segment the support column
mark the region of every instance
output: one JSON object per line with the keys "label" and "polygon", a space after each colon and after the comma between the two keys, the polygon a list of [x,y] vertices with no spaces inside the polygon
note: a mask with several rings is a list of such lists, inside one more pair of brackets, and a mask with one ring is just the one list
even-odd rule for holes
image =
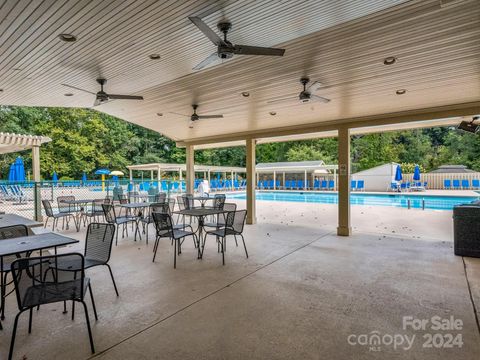
{"label": "support column", "polygon": [[274,182],[273,185],[273,189],[276,190],[276,171],[274,171],[273,174],[273,178]]}
{"label": "support column", "polygon": [[194,147],[191,145],[187,145],[186,148],[186,192],[190,194],[194,194],[194,182],[195,178],[194,163]]}
{"label": "support column", "polygon": [[285,172],[283,172],[283,185],[282,183],[284,191],[286,188],[286,182],[285,184],[286,180]]}
{"label": "support column", "polygon": [[158,192],[161,192],[162,191],[161,184],[161,170],[159,166],[157,169],[157,186]]}
{"label": "support column", "polygon": [[350,130],[347,128],[340,128],[338,132],[338,161],[339,165],[338,180],[338,220],[337,235],[342,236],[350,236],[352,232],[350,217]]}
{"label": "support column", "polygon": [[246,139],[246,161],[247,183],[246,189],[247,201],[247,215],[246,224],[256,224],[256,206],[255,202],[256,174],[256,140],[252,139]]}
{"label": "support column", "polygon": [[133,180],[133,176],[132,169],[129,169],[129,180],[131,184]]}
{"label": "support column", "polygon": [[151,170],[151,182],[153,182],[154,178],[154,172],[155,171]]}
{"label": "support column", "polygon": [[308,179],[307,174],[307,170],[305,170],[304,173],[304,190],[308,189],[307,188],[307,181]]}
{"label": "support column", "polygon": [[234,188],[234,173],[235,172],[231,171],[231,189],[233,192]]}
{"label": "support column", "polygon": [[32,163],[33,181],[35,182],[34,191],[34,219],[37,221],[43,221],[41,206],[41,193],[40,188],[41,190],[40,181],[41,181],[40,174],[40,146],[32,146]]}

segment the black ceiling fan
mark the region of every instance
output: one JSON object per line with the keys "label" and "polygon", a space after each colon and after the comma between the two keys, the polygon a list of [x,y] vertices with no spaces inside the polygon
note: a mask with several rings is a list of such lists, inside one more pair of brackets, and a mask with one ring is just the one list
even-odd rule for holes
{"label": "black ceiling fan", "polygon": [[108,94],[104,91],[103,87],[107,81],[105,78],[97,78],[96,81],[100,84],[101,88],[99,92],[96,93],[67,84],[61,84],[64,86],[69,87],[74,89],[92,94],[96,96],[95,102],[94,102],[93,106],[97,106],[105,103],[111,100],[119,99],[120,100],[143,100],[143,96],[129,95]]}
{"label": "black ceiling fan", "polygon": [[227,40],[227,35],[232,26],[231,22],[220,22],[217,26],[219,30],[223,33],[224,37],[222,40],[205,22],[198,17],[188,17],[198,28],[201,31],[217,46],[217,52],[215,52],[193,68],[195,70],[199,70],[210,64],[218,59],[229,59],[233,57],[233,55],[255,55],[278,56],[284,56],[285,49],[261,47],[241,45],[235,45]]}
{"label": "black ceiling fan", "polygon": [[293,102],[308,103],[316,101],[317,102],[327,103],[331,100],[314,94],[323,84],[317,81],[312,82],[309,86],[307,86],[310,81],[310,79],[306,77],[300,78],[300,82],[303,86],[303,90],[298,94],[298,97],[291,96],[286,98],[276,99],[268,101],[266,103],[276,103],[289,101]]}
{"label": "black ceiling fan", "polygon": [[193,127],[193,122],[202,119],[208,119],[223,118],[223,115],[198,115],[196,111],[198,107],[197,103],[192,105],[193,111],[194,112],[190,115],[181,114],[173,112],[169,112],[172,114],[183,116],[189,118],[190,118],[191,124],[190,122],[190,127]]}

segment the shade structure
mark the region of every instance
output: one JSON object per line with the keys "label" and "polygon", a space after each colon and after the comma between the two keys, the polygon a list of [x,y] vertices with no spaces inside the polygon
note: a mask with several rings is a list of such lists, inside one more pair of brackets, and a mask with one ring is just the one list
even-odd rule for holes
{"label": "shade structure", "polygon": [[52,182],[57,183],[58,181],[58,176],[56,172],[54,171],[52,175]]}
{"label": "shade structure", "polygon": [[401,181],[403,179],[402,174],[402,170],[400,165],[397,165],[395,176],[395,181]]}
{"label": "shade structure", "polygon": [[420,179],[420,170],[419,165],[415,165],[414,173],[413,176],[413,180],[415,181],[419,181]]}
{"label": "shade structure", "polygon": [[86,172],[83,172],[82,177],[82,182],[86,182],[87,181],[87,177]]}
{"label": "shade structure", "polygon": [[118,170],[113,170],[115,171],[111,171],[109,175],[116,176],[124,176],[124,173],[123,172]]}
{"label": "shade structure", "polygon": [[99,175],[109,175],[110,173],[110,171],[109,170],[105,168],[101,168],[101,169],[96,170],[94,174]]}

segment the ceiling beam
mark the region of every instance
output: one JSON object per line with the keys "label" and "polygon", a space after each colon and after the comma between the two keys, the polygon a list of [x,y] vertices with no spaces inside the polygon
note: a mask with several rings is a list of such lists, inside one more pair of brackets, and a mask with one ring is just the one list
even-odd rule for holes
{"label": "ceiling beam", "polygon": [[480,101],[473,102],[413,110],[360,117],[318,122],[272,129],[262,129],[238,133],[199,138],[183,141],[177,141],[177,147],[184,147],[188,144],[193,145],[211,144],[231,141],[293,135],[336,130],[340,128],[357,128],[386,125],[396,124],[453,117],[468,116],[472,116],[480,113]]}

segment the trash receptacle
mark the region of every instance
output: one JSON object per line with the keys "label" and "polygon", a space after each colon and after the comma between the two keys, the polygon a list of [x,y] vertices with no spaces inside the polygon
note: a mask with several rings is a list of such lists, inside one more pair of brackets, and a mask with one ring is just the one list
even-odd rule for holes
{"label": "trash receptacle", "polygon": [[461,205],[455,206],[453,210],[454,232],[454,255],[474,257],[480,257],[480,206],[472,204]]}

